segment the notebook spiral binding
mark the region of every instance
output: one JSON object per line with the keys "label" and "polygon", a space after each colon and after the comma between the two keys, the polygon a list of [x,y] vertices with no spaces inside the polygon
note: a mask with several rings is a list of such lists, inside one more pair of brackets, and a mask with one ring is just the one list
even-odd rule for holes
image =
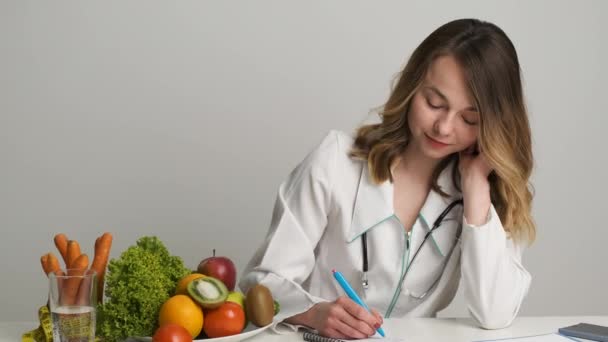
{"label": "notebook spiral binding", "polygon": [[344,340],[335,338],[325,337],[317,334],[313,332],[305,332],[304,331],[303,336],[304,341],[317,342],[345,342]]}

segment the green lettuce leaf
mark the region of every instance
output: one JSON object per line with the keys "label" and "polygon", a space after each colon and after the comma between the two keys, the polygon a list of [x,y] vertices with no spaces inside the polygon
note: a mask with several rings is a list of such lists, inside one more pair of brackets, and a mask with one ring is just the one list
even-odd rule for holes
{"label": "green lettuce leaf", "polygon": [[113,259],[109,262],[106,277],[105,302],[98,306],[97,335],[103,337],[105,341],[112,342],[122,340],[130,336],[152,336],[158,326],[158,317],[161,306],[173,294],[177,281],[192,272],[185,267],[181,258],[171,255],[162,242],[156,237],[141,237],[135,245],[130,247],[117,259]]}

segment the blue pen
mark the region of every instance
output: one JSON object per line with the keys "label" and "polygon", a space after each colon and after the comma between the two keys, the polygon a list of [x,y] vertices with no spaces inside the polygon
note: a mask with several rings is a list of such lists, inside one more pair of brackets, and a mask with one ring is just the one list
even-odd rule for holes
{"label": "blue pen", "polygon": [[[335,278],[348,296],[350,298],[369,312],[371,312],[369,308],[361,299],[352,288],[345,278],[344,278],[342,274],[334,269],[332,272]],[[385,337],[385,333],[380,326],[376,331],[383,337]]]}

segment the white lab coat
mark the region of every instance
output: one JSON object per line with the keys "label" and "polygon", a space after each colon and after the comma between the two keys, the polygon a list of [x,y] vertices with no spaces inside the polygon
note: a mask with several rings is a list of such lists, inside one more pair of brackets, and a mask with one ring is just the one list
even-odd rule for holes
{"label": "white lab coat", "polygon": [[[423,247],[405,280],[401,294],[395,295],[400,278],[430,226],[450,202],[462,196],[451,182],[451,166],[440,175],[438,183],[452,197],[444,198],[434,191],[430,192],[413,227],[410,238],[393,212],[393,184],[387,181],[378,186],[372,183],[366,164],[348,157],[354,139],[344,133],[332,130],[324,139],[290,174],[285,182],[280,186],[268,234],[243,273],[239,285],[244,292],[258,282],[267,286],[281,306],[281,311],[275,318],[279,321],[307,310],[317,302],[332,301],[345,294],[332,275],[332,268],[340,271],[369,306],[377,309],[386,317],[433,317],[450,303],[455,296],[461,276],[467,306],[473,318],[484,328],[493,329],[508,326],[515,317],[528,290],[531,277],[520,261],[524,247],[507,237],[497,214],[492,205],[485,225],[474,227],[465,222],[461,206],[455,207]],[[436,287],[422,300],[414,299],[409,293],[421,293],[436,280],[442,269],[442,261],[454,242],[459,228],[461,236]],[[364,290],[362,284],[362,245],[360,235],[367,231],[369,272],[369,288]],[[407,250],[406,241],[411,247]]]}

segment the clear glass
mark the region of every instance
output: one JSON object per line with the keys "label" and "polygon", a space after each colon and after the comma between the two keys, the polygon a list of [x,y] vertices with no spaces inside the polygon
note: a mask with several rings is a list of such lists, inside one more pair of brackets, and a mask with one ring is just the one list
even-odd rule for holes
{"label": "clear glass", "polygon": [[49,305],[52,319],[53,331],[53,342],[93,342],[95,338],[97,291],[97,277],[94,270],[81,270],[69,269],[67,270],[49,274]]}

